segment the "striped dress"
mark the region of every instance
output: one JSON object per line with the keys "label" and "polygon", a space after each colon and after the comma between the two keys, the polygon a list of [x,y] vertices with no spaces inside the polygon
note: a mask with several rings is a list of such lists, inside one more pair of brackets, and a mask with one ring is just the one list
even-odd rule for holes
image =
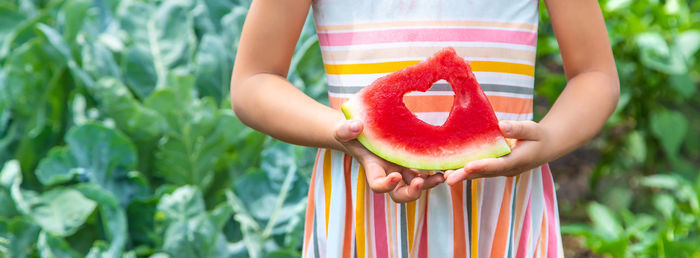
{"label": "striped dress", "polygon": [[[402,204],[394,203],[388,195],[373,193],[366,182],[364,170],[352,157],[334,150],[320,149],[317,156],[310,186],[305,222],[303,253],[304,257],[548,257],[563,257],[555,191],[551,173],[547,165],[523,173],[518,176],[470,180],[451,187],[443,184],[424,192],[418,201]],[[316,0],[313,4],[313,11],[326,72],[331,106],[336,109],[353,94],[379,77],[424,60],[443,47],[453,46],[459,55],[470,61],[474,72],[500,120],[531,120],[538,17],[538,0]],[[452,105],[452,90],[447,82],[439,81],[428,91],[408,93],[404,98],[405,105],[421,119],[432,124],[443,124]]]}

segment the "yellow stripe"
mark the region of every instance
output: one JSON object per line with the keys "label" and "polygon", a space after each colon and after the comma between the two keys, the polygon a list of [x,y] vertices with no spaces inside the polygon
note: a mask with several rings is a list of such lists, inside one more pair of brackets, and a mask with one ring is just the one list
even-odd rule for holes
{"label": "yellow stripe", "polygon": [[[365,64],[326,64],[324,65],[326,73],[335,75],[354,74],[364,74],[387,73],[391,73],[415,64],[420,61],[397,61],[395,62],[367,63]],[[471,67],[474,72],[490,72],[507,73],[534,76],[534,66],[526,64],[514,63],[495,61],[471,61]]]}
{"label": "yellow stripe", "polygon": [[415,227],[414,222],[415,224],[415,217],[416,201],[411,201],[406,204],[407,212],[407,219],[408,241],[408,251],[413,250],[413,246]]}
{"label": "yellow stripe", "polygon": [[330,149],[325,151],[323,166],[324,195],[325,199],[325,224],[326,238],[328,233],[329,213],[330,205],[331,189],[332,191],[331,184],[331,153]]}
{"label": "yellow stripe", "polygon": [[471,190],[472,190],[471,196],[472,200],[471,204],[472,204],[471,210],[472,212],[472,242],[471,240],[472,256],[470,257],[479,257],[478,254],[478,225],[477,221],[479,221],[477,207],[478,207],[477,203],[478,201],[477,194],[478,180],[472,180],[472,186]]}
{"label": "yellow stripe", "polygon": [[365,214],[365,182],[366,182],[364,169],[361,165],[359,168],[357,184],[356,218],[355,224],[356,230],[356,242],[357,254],[356,252],[358,258],[365,258],[365,220],[364,222]]}

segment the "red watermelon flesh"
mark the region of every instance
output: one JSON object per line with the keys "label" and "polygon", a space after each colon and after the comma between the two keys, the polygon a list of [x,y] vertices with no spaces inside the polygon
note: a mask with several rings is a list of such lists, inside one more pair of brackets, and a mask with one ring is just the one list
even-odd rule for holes
{"label": "red watermelon flesh", "polygon": [[[461,168],[469,161],[506,155],[511,151],[499,128],[497,118],[489,102],[474,76],[468,63],[451,48],[445,48],[426,60],[378,79],[360,91],[341,106],[346,118],[364,122],[364,130],[358,140],[368,149],[380,157],[405,167],[428,170],[441,170]],[[445,79],[453,87],[454,99],[450,114],[443,125],[432,125],[416,117],[406,106],[403,101],[403,95],[413,91],[428,91],[434,82]]]}

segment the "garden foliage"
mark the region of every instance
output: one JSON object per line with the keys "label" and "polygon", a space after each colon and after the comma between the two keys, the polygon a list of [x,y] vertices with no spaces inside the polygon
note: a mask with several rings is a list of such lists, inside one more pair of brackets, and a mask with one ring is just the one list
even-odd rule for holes
{"label": "garden foliage", "polygon": [[[228,88],[237,44],[249,3],[245,1],[200,0],[141,1],[137,0],[22,0],[0,2],[0,188],[0,257],[119,257],[123,256],[222,257],[296,257],[299,253],[308,180],[314,156],[314,150],[284,144],[246,127],[238,121],[230,107]],[[289,77],[309,95],[323,100],[325,82],[313,25],[309,23],[303,32]]]}

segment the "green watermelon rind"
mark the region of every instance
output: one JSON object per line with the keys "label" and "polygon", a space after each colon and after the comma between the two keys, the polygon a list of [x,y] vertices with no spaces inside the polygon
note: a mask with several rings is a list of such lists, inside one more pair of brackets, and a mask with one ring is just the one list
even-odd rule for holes
{"label": "green watermelon rind", "polygon": [[[458,169],[463,167],[468,162],[483,159],[500,157],[510,153],[512,151],[504,138],[499,139],[495,142],[487,146],[473,147],[471,146],[460,151],[461,155],[454,155],[451,157],[429,157],[425,155],[412,155],[395,150],[387,144],[383,144],[378,140],[372,140],[367,136],[368,132],[367,128],[357,139],[360,143],[373,153],[382,158],[390,162],[409,168],[425,170],[439,170]],[[342,105],[341,109],[347,120],[361,120],[362,107],[356,98],[352,98]]]}

